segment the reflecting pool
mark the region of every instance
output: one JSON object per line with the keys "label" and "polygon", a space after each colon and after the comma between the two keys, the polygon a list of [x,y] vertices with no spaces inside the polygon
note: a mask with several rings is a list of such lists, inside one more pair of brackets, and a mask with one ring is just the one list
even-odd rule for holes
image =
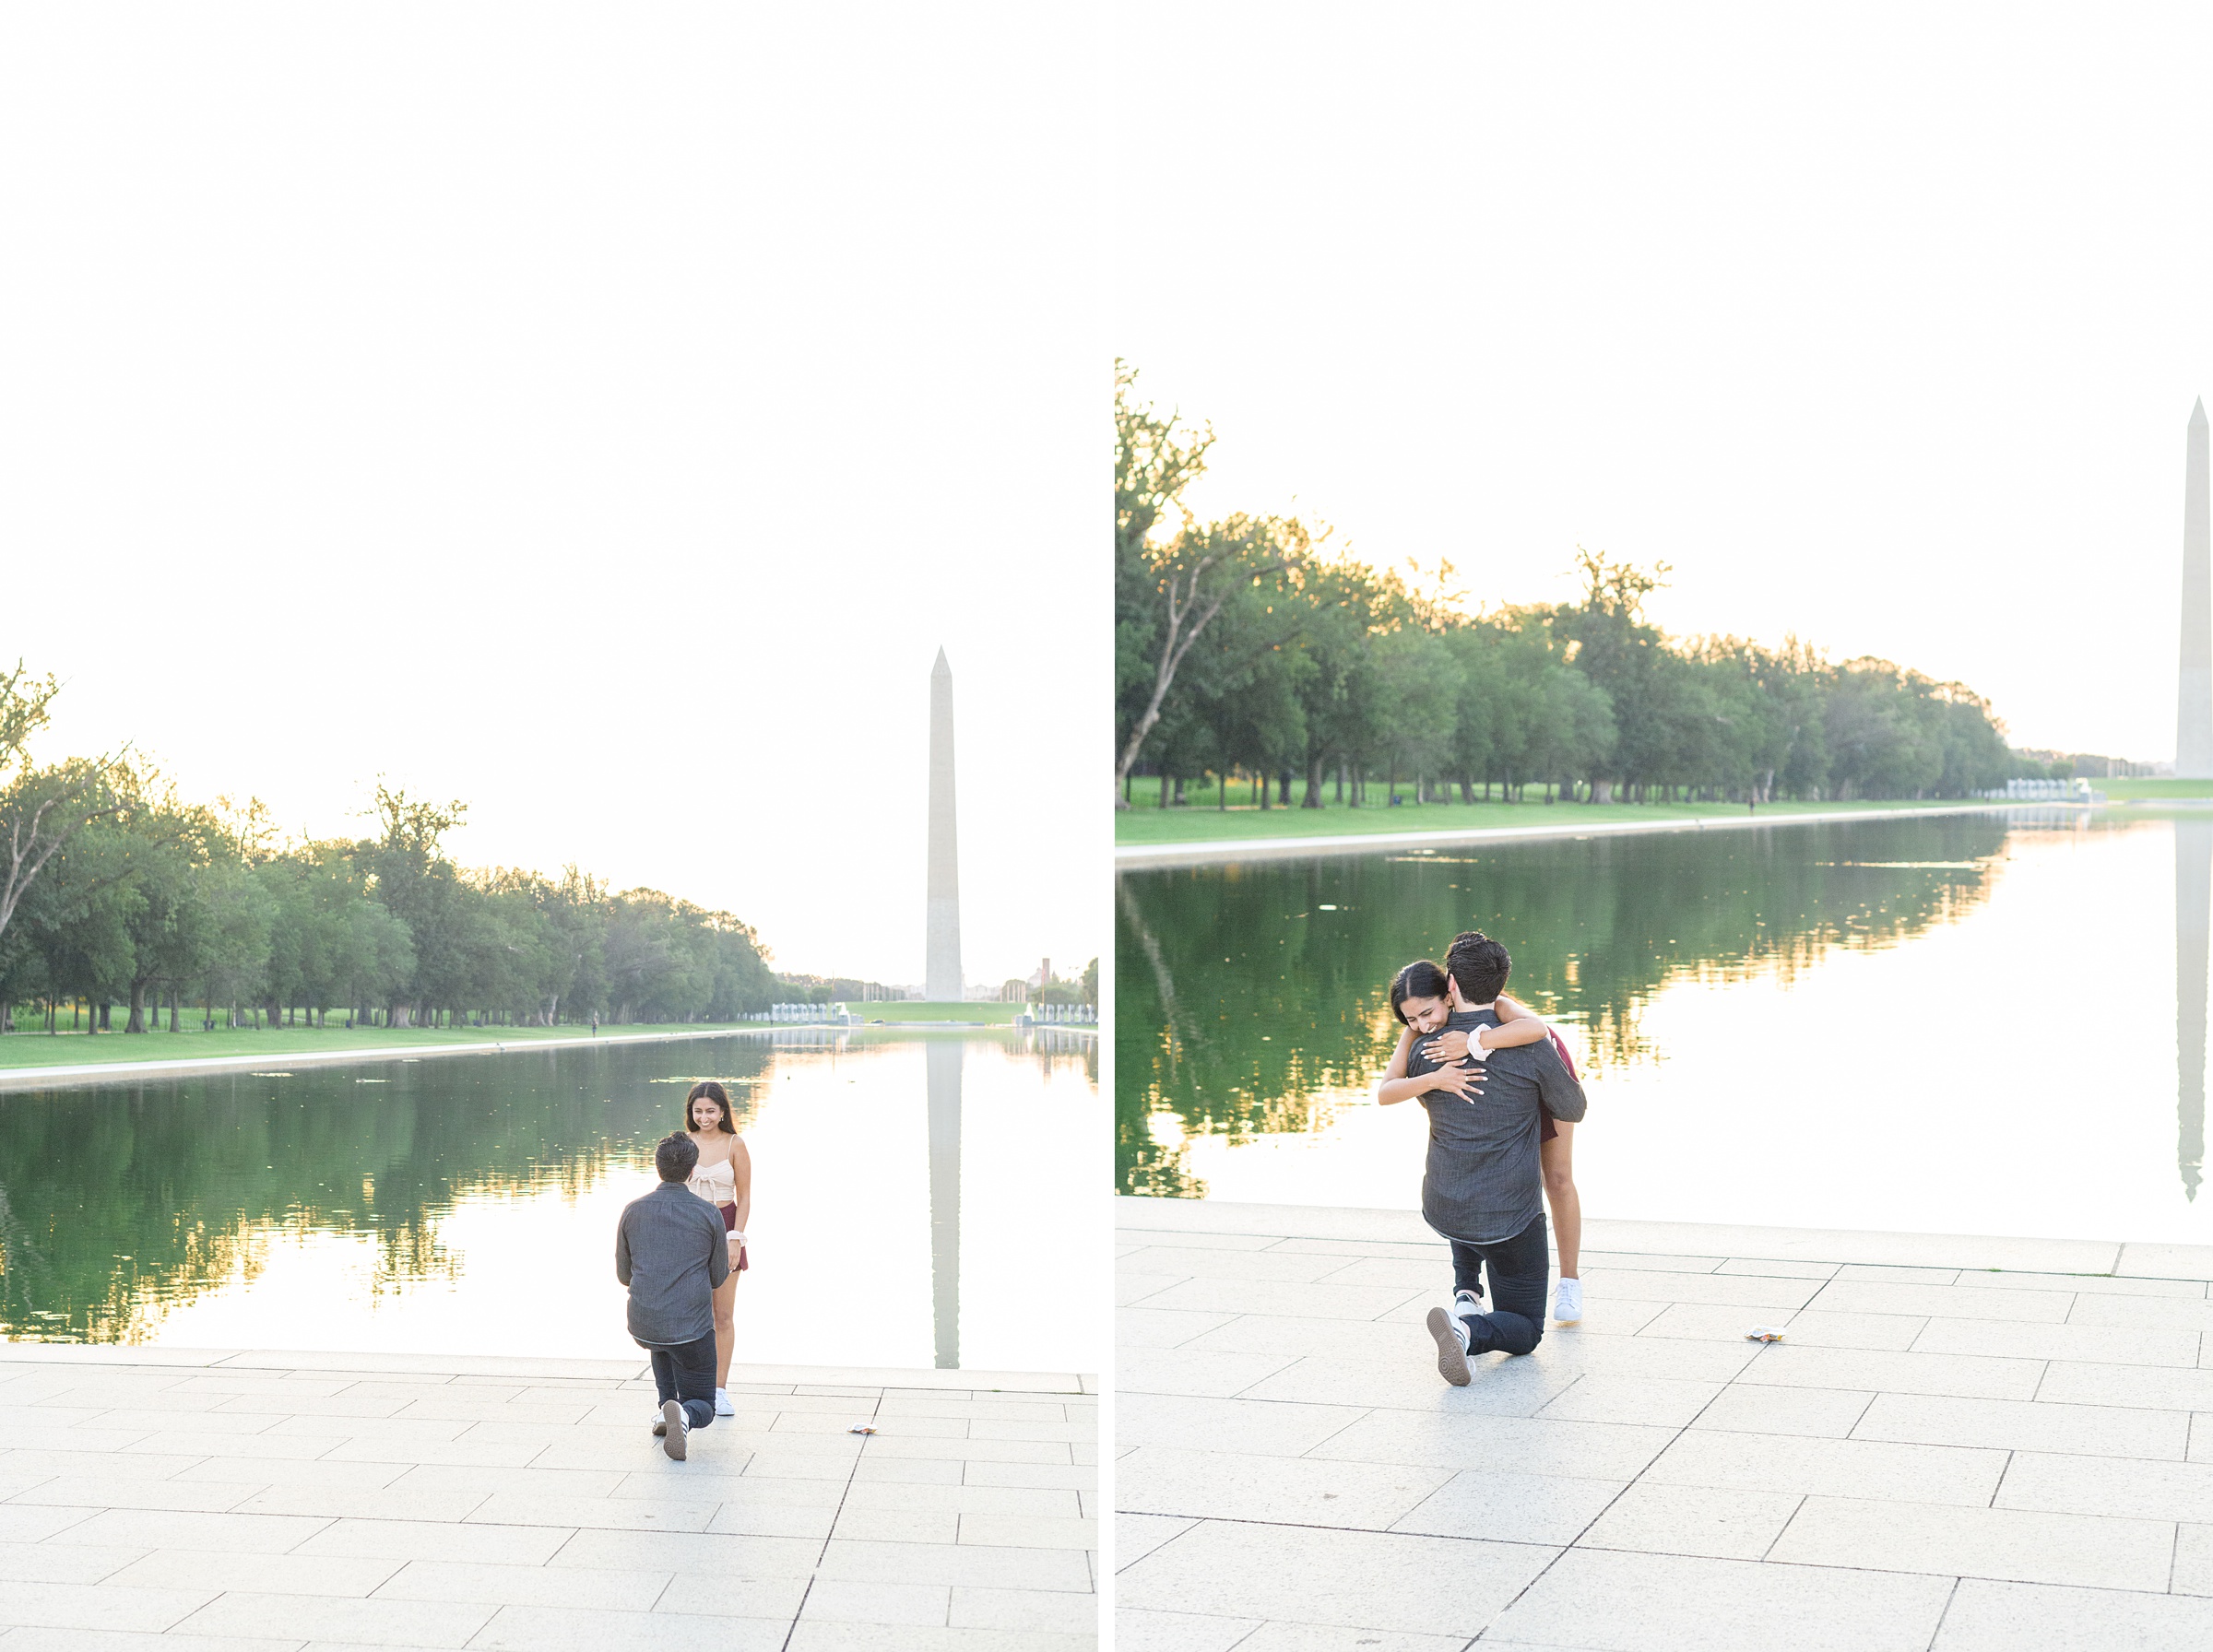
{"label": "reflecting pool", "polygon": [[1126,873],[1119,878],[1117,1026],[1118,1171],[1125,1193],[1397,1208],[1416,1206],[1426,1116],[1418,1106],[1377,1107],[1367,1096],[1396,1038],[1385,988],[1400,964],[1441,954],[1456,930],[1480,926],[1510,947],[1514,991],[1556,1021],[1582,1067],[1592,1103],[1574,1153],[1586,1213],[1607,1217],[2213,1243],[2213,1200],[2201,1199],[2213,813],[2115,808],[2091,814],[2057,810],[1535,842],[1413,853]]}
{"label": "reflecting pool", "polygon": [[654,1186],[653,1144],[681,1123],[681,1097],[696,1078],[728,1084],[755,1166],[750,1261],[736,1299],[740,1362],[1097,1371],[1096,1316],[1065,1281],[1104,1268],[1105,1221],[1069,1222],[1071,1209],[1098,1205],[1095,1153],[1102,1121],[1095,1041],[1068,1033],[826,1033],[797,1030],[716,1038],[232,1073],[0,1094],[0,1335],[26,1339],[254,1349],[432,1351],[628,1357],[621,1292],[611,1273],[614,1222],[622,1204]]}

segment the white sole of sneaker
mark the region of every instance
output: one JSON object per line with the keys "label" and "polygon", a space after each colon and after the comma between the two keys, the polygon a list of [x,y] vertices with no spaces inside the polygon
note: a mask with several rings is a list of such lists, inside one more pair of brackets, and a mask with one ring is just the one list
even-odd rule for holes
{"label": "white sole of sneaker", "polygon": [[673,1399],[664,1403],[662,1410],[662,1434],[664,1450],[669,1458],[680,1461],[686,1458],[686,1433],[681,1404]]}
{"label": "white sole of sneaker", "polygon": [[1441,1376],[1452,1386],[1467,1386],[1472,1378],[1465,1350],[1462,1348],[1449,1315],[1440,1307],[1433,1307],[1428,1314],[1426,1327],[1438,1345],[1438,1368]]}

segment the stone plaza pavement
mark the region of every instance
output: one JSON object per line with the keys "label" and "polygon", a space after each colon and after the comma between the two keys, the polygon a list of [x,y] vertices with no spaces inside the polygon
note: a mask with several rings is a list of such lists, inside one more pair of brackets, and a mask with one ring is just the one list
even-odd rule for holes
{"label": "stone plaza pavement", "polygon": [[[1553,1327],[1531,1357],[1481,1356],[1469,1387],[1443,1383],[1422,1319],[1450,1290],[1446,1252],[1414,1214],[1123,1198],[1113,1491],[1119,1652],[1440,1652],[1467,1647],[1923,1652],[2213,1648],[2213,1248],[1592,1221],[1583,1264],[1589,1311],[1580,1327]],[[1754,1325],[1783,1328],[1774,1345],[1746,1340]]]}
{"label": "stone plaza pavement", "polygon": [[688,1461],[669,1461],[651,1435],[653,1387],[636,1362],[191,1352],[0,1344],[0,1652],[281,1652],[356,1646],[517,1652],[1071,1652],[1096,1645],[1095,1386],[1072,1376],[733,1368],[736,1414],[691,1437]]}

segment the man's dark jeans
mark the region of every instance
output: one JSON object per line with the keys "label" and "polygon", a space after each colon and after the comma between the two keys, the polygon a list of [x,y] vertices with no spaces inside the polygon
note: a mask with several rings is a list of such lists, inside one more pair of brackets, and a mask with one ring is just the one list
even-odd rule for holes
{"label": "man's dark jeans", "polygon": [[1487,1268],[1494,1310],[1487,1314],[1461,1316],[1470,1333],[1469,1352],[1504,1351],[1515,1355],[1530,1353],[1543,1338],[1549,1265],[1546,1220],[1541,1212],[1516,1236],[1490,1245],[1450,1240],[1456,1290],[1481,1291],[1481,1270]]}
{"label": "man's dark jeans", "polygon": [[659,1402],[680,1399],[694,1431],[707,1427],[716,1420],[715,1391],[716,1337],[711,1330],[705,1337],[672,1348],[648,1348]]}

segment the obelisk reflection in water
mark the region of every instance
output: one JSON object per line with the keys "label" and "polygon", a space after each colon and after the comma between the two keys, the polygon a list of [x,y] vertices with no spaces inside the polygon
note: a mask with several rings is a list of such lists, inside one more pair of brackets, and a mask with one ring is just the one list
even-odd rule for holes
{"label": "obelisk reflection in water", "polygon": [[2178,1167],[2187,1198],[2193,1200],[2202,1178],[2207,1057],[2209,929],[2213,924],[2213,820],[2179,817],[2173,821],[2175,850],[2177,1052],[2178,1078]]}
{"label": "obelisk reflection in water", "polygon": [[932,1038],[927,1048],[928,1123],[935,1353],[936,1367],[953,1370],[959,1367],[962,1073],[965,1040],[955,1037]]}

